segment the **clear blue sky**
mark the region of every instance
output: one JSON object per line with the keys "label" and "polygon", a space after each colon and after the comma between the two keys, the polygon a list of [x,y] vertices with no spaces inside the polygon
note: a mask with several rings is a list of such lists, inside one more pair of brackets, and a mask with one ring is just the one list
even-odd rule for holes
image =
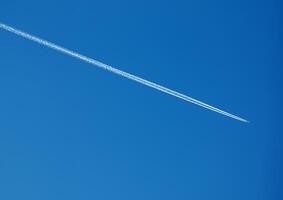
{"label": "clear blue sky", "polygon": [[227,1],[221,0],[179,1],[153,0],[133,1],[128,0],[114,1],[92,1],[88,0],[59,2],[54,0],[41,2],[33,0],[22,1],[2,0],[0,4],[0,21],[36,35],[126,71],[156,82],[248,119],[252,122],[247,124],[236,121],[127,80],[4,31],[0,31],[0,199],[11,200],[25,199],[30,200],[75,200],[112,199],[131,200],[188,200],[215,200],[278,200],[283,198],[282,179],[282,70],[282,24],[280,11],[282,4],[279,0],[251,0]]}

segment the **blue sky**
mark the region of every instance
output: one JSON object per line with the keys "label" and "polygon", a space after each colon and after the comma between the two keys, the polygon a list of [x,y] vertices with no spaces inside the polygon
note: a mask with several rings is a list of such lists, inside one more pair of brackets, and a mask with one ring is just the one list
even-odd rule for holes
{"label": "blue sky", "polygon": [[2,22],[39,36],[58,44],[126,71],[156,82],[248,119],[252,122],[247,124],[236,121],[127,80],[4,31],[0,30],[0,179],[0,199],[107,199],[218,199],[282,199],[282,127],[281,123],[282,107],[282,72],[281,65],[282,33],[279,1],[262,1],[242,0],[234,2],[220,1],[127,1],[51,1],[46,2],[30,1],[21,2],[2,0],[0,4],[0,18]]}

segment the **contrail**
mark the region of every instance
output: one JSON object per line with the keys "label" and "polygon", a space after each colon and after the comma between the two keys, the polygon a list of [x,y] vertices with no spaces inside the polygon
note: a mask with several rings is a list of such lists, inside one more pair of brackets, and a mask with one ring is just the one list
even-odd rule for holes
{"label": "contrail", "polygon": [[229,117],[243,122],[248,122],[248,121],[242,118],[224,111],[212,106],[200,101],[188,96],[175,91],[152,82],[131,74],[123,71],[101,62],[85,56],[75,52],[68,49],[55,44],[48,41],[27,33],[19,30],[10,26],[0,23],[0,28],[15,34],[29,40],[33,41],[42,45],[58,51],[67,55],[74,57],[83,61],[91,64],[108,71],[139,83],[150,87],[168,94],[184,100],[202,107],[213,111]]}

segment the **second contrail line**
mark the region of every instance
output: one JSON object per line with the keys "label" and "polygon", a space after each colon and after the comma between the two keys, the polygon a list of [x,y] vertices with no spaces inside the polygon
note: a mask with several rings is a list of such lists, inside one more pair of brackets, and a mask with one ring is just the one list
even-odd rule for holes
{"label": "second contrail line", "polygon": [[242,118],[224,111],[212,106],[200,101],[188,96],[175,91],[160,85],[152,82],[131,74],[123,71],[101,62],[85,56],[75,52],[63,47],[57,45],[48,41],[27,33],[19,30],[10,26],[0,23],[0,28],[32,41],[33,41],[42,45],[58,51],[67,55],[74,57],[83,61],[91,64],[113,73],[142,84],[158,90],[168,94],[184,100],[202,107],[213,111],[229,117],[243,122],[248,122],[248,121]]}

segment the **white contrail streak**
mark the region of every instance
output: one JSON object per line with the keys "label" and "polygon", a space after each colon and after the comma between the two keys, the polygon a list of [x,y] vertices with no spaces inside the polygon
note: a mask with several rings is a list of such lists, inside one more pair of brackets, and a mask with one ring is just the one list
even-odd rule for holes
{"label": "white contrail streak", "polygon": [[42,45],[58,51],[60,52],[76,58],[101,68],[108,71],[139,83],[150,87],[171,95],[184,100],[192,103],[202,107],[213,111],[229,117],[243,122],[248,122],[248,121],[242,118],[224,111],[212,106],[195,99],[170,89],[144,79],[131,74],[120,70],[111,66],[98,61],[80,54],[70,50],[62,47],[43,39],[41,39],[33,35],[24,32],[7,25],[0,23],[0,28],[32,41],[33,41]]}

